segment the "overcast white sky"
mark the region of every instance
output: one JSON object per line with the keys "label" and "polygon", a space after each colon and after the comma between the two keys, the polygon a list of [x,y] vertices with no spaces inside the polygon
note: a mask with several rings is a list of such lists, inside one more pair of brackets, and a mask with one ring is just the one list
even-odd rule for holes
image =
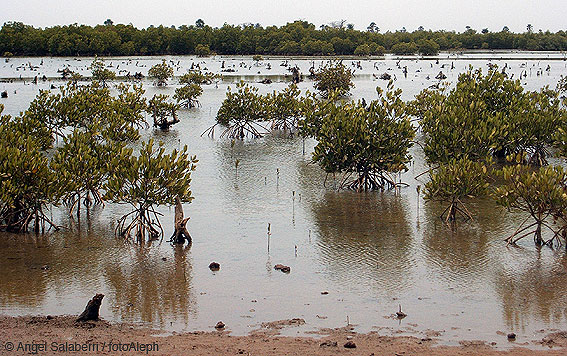
{"label": "overcast white sky", "polygon": [[358,0],[200,0],[59,0],[0,0],[0,23],[18,21],[40,27],[75,23],[93,25],[100,24],[109,17],[116,23],[131,23],[137,27],[146,27],[150,25],[173,25],[194,24],[199,17],[214,28],[226,22],[230,24],[259,23],[264,26],[281,25],[298,19],[307,20],[317,26],[344,18],[358,29],[365,29],[373,20],[383,32],[400,29],[404,26],[411,32],[421,25],[428,29],[441,29],[463,31],[467,25],[478,30],[488,28],[492,31],[500,31],[505,25],[515,32],[524,32],[528,23],[532,24],[536,31],[540,29],[554,31],[567,29],[567,0]]}

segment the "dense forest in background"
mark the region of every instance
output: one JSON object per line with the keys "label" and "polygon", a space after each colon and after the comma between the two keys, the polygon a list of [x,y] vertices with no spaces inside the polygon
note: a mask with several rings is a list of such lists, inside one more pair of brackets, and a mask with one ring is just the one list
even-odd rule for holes
{"label": "dense forest in background", "polygon": [[44,28],[38,28],[18,22],[6,22],[0,30],[0,54],[7,56],[120,56],[143,55],[208,55],[214,53],[224,55],[249,55],[253,54],[276,55],[380,55],[385,53],[433,55],[445,50],[510,49],[544,51],[567,51],[567,32],[534,31],[530,24],[525,33],[511,33],[507,27],[496,33],[483,28],[480,32],[468,27],[464,32],[424,30],[423,26],[412,32],[404,30],[381,33],[375,23],[371,23],[365,31],[354,30],[353,25],[340,21],[318,27],[306,21],[296,21],[280,27],[276,26],[263,27],[258,24],[232,25],[226,24],[219,28],[212,28],[199,19],[194,25],[175,27],[151,26],[145,29],[138,29],[132,25],[115,24],[109,19],[103,25],[91,26],[77,24]]}

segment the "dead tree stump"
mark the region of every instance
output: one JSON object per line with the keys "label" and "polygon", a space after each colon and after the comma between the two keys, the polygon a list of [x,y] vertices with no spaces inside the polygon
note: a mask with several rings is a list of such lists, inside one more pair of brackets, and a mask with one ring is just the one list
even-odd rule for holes
{"label": "dead tree stump", "polygon": [[88,321],[92,320],[96,321],[99,320],[99,311],[104,295],[102,294],[96,294],[88,303],[85,309],[82,314],[78,317],[77,321]]}
{"label": "dead tree stump", "polygon": [[175,244],[184,244],[186,239],[189,245],[192,243],[192,239],[186,227],[186,222],[190,219],[189,217],[185,218],[181,201],[179,197],[176,197],[175,215],[174,220],[174,224],[175,230],[170,240]]}

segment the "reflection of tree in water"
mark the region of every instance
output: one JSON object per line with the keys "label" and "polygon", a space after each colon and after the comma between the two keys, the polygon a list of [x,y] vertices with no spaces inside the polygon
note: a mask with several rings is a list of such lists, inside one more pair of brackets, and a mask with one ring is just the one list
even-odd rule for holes
{"label": "reflection of tree in water", "polygon": [[49,243],[49,236],[45,235],[36,236],[31,234],[17,234],[0,233],[0,271],[0,305],[4,307],[13,305],[29,307],[37,307],[42,305],[46,296],[48,281],[47,272],[44,266],[47,266],[49,262],[53,260],[53,253]]}
{"label": "reflection of tree in water", "polygon": [[192,268],[188,255],[189,247],[175,246],[174,258],[163,260],[161,256],[155,253],[151,247],[138,247],[133,250],[132,262],[126,263],[116,262],[107,266],[105,273],[115,306],[114,312],[117,317],[123,320],[140,320],[154,324],[158,323],[163,326],[166,320],[182,320],[186,325],[190,314],[195,314],[195,299],[192,288]]}
{"label": "reflection of tree in water", "polygon": [[312,204],[313,217],[318,233],[317,245],[320,252],[320,258],[327,268],[327,275],[344,286],[363,286],[391,295],[398,293],[406,288],[410,282],[409,270],[412,263],[411,254],[412,231],[408,222],[406,207],[402,198],[391,193],[375,193],[325,192],[323,199]]}
{"label": "reflection of tree in water", "polygon": [[[501,210],[496,208],[490,200],[477,200],[468,204],[471,211],[474,215],[474,220],[467,222],[459,221],[449,226],[442,221],[439,217],[445,206],[441,203],[431,201],[426,203],[424,208],[426,220],[423,235],[423,242],[425,253],[425,259],[434,276],[449,282],[455,282],[460,286],[467,288],[475,288],[480,285],[486,288],[485,282],[495,271],[497,255],[490,253],[490,241],[503,241],[500,236],[502,228],[502,220],[506,218],[501,214]],[[506,248],[503,242],[501,248]]]}
{"label": "reflection of tree in water", "polygon": [[540,257],[543,251],[533,251],[534,258],[525,258],[526,250],[521,249],[515,252],[524,255],[515,260],[520,264],[518,268],[506,268],[496,273],[494,282],[496,291],[501,300],[504,318],[509,328],[516,330],[529,324],[532,319],[544,322],[549,327],[558,326],[562,327],[567,319],[567,256],[562,252],[555,253],[549,258]]}
{"label": "reflection of tree in water", "polygon": [[[49,299],[50,294],[61,292],[68,295],[78,292],[91,291],[100,289],[99,279],[101,270],[116,250],[124,249],[124,243],[115,239],[113,230],[109,228],[106,222],[101,222],[93,218],[87,220],[84,215],[79,221],[68,222],[68,217],[60,218],[72,228],[44,235],[20,234],[10,234],[0,233],[0,297],[0,305],[14,305],[20,307],[41,307],[45,310],[55,306],[45,303],[53,303],[53,299]],[[74,301],[65,304],[62,311],[59,305],[54,307],[63,312],[73,312]],[[90,212],[96,214],[96,208]]]}

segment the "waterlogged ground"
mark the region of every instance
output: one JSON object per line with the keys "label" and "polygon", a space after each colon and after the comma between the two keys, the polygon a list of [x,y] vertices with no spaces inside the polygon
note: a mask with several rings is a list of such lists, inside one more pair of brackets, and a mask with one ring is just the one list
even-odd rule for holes
{"label": "waterlogged ground", "polygon": [[[43,236],[0,234],[0,313],[10,315],[35,314],[79,314],[94,293],[105,293],[101,314],[105,320],[134,322],[170,330],[209,330],[221,319],[234,334],[244,334],[267,321],[302,317],[307,323],[301,327],[284,329],[284,334],[304,333],[319,328],[345,326],[348,320],[360,332],[377,330],[385,334],[416,334],[440,337],[444,343],[452,344],[462,339],[480,339],[508,346],[504,333],[518,333],[518,343],[543,337],[547,331],[567,328],[567,257],[563,250],[537,249],[528,238],[516,248],[506,246],[503,241],[524,218],[496,207],[489,201],[472,202],[469,209],[477,214],[474,221],[449,230],[438,217],[445,206],[424,202],[415,190],[426,178],[413,178],[426,169],[418,146],[413,148],[414,163],[401,179],[411,185],[396,195],[392,192],[361,194],[335,190],[336,182],[309,161],[314,141],[303,143],[301,139],[277,135],[236,143],[232,148],[230,140],[200,135],[212,124],[229,85],[240,79],[255,83],[269,76],[274,84],[256,84],[262,93],[284,89],[286,72],[282,58],[269,59],[256,66],[250,58],[223,58],[165,57],[176,65],[176,76],[199,62],[202,68],[218,72],[223,63],[237,72],[227,73],[224,81],[204,87],[200,108],[180,111],[181,122],[165,133],[149,129],[143,132],[143,139],[154,137],[172,149],[187,144],[200,161],[192,182],[195,201],[184,208],[191,217],[188,227],[195,241],[191,248],[172,247],[166,240],[172,232],[173,210],[161,207],[166,228],[165,242],[139,246],[114,238],[115,220],[129,208],[109,203],[77,221],[68,219],[57,207],[52,209],[53,217],[69,229]],[[516,77],[525,72],[522,82],[529,90],[555,85],[560,75],[567,74],[565,55],[558,53],[504,53],[443,54],[433,59],[404,58],[398,63],[393,57],[361,60],[362,69],[357,69],[353,98],[374,99],[376,86],[385,87],[386,82],[374,77],[388,71],[408,100],[420,90],[437,82],[434,78],[441,70],[452,83],[467,66],[487,68],[488,63],[498,64]],[[40,89],[61,85],[57,71],[67,66],[86,75],[90,59],[60,58],[14,58],[0,64],[0,90],[8,91],[4,113],[15,115],[24,110]],[[144,73],[162,58],[108,58],[114,69]],[[168,88],[154,88],[145,80],[148,97],[156,93],[172,94],[178,82],[173,80]],[[312,59],[288,59],[305,74],[311,65]],[[401,321],[390,317],[400,305],[408,316]],[[292,267],[289,275],[272,269],[277,262]],[[221,271],[212,273],[207,266],[212,260],[221,263]],[[49,78],[35,86],[29,79],[36,76]],[[271,224],[270,253],[267,249],[267,224]],[[312,81],[300,83],[300,90],[312,89]],[[401,70],[407,65],[407,79]],[[236,172],[235,160],[241,161]]]}

